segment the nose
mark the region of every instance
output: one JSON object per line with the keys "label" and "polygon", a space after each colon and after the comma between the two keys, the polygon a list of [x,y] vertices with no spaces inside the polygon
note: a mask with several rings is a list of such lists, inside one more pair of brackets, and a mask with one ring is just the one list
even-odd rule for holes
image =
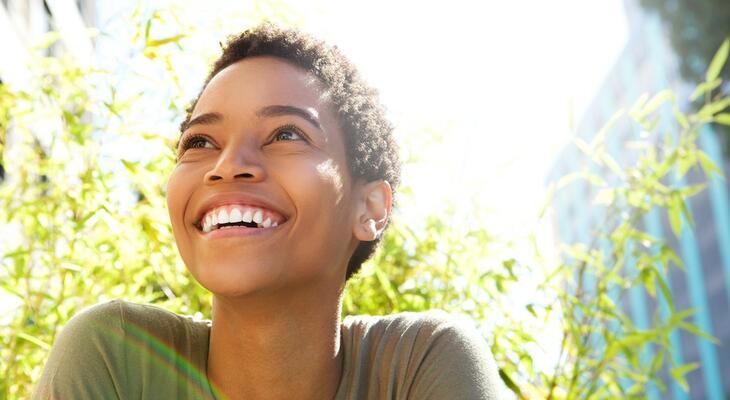
{"label": "nose", "polygon": [[258,156],[252,150],[240,148],[237,149],[231,148],[223,151],[213,169],[207,172],[204,177],[205,184],[211,184],[220,181],[231,181],[242,180],[248,182],[259,182],[264,180],[266,176],[265,170]]}

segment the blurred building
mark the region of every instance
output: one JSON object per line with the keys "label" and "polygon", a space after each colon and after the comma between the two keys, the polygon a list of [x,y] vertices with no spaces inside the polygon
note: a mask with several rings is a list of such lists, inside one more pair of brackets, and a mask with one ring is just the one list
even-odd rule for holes
{"label": "blurred building", "polygon": [[21,84],[26,77],[24,71],[27,67],[27,52],[40,44],[47,32],[54,31],[59,33],[61,39],[48,48],[41,50],[45,55],[56,56],[66,53],[70,54],[83,64],[90,58],[93,51],[93,44],[87,28],[96,26],[96,0],[0,0],[0,51],[6,56],[0,58],[0,79],[6,83]]}
{"label": "blurred building", "polygon": [[[0,84],[7,84],[22,88],[30,78],[27,73],[28,65],[27,52],[40,44],[49,31],[58,31],[61,39],[49,47],[38,50],[48,56],[59,56],[67,52],[83,64],[92,57],[93,45],[87,28],[96,26],[96,0],[0,0],[0,72]],[[0,158],[0,181],[4,180],[6,174]],[[10,143],[10,137],[0,136]],[[0,126],[0,132],[7,128]]]}
{"label": "blurred building", "polygon": [[[697,310],[691,321],[720,340],[722,344],[718,346],[683,331],[675,333],[672,338],[676,362],[683,364],[695,362],[701,366],[686,376],[691,390],[687,394],[675,383],[670,383],[663,394],[653,387],[650,392],[651,399],[702,399],[721,400],[730,399],[730,192],[727,180],[713,178],[703,192],[692,198],[688,205],[694,217],[694,226],[688,229],[686,223],[681,237],[676,239],[665,216],[655,210],[644,219],[645,230],[667,241],[682,258],[687,271],[671,268],[668,279],[677,310],[692,308]],[[626,45],[591,104],[577,125],[577,135],[588,142],[618,109],[630,107],[643,92],[654,93],[667,88],[674,90],[680,102],[689,97],[695,85],[683,81],[679,74],[678,64],[659,16],[646,13],[635,0],[626,0],[625,7],[630,31]],[[602,222],[591,204],[595,193],[588,184],[578,183],[568,187],[556,200],[557,233],[562,241],[588,243],[592,237],[592,230]],[[648,327],[655,311],[666,312],[666,305],[658,303],[643,290],[633,289],[620,301],[639,328]],[[618,162],[627,165],[632,163],[632,153],[625,145],[639,135],[638,129],[625,124],[616,126],[607,137],[607,148]],[[730,178],[730,158],[723,152],[720,139],[710,126],[701,132],[699,145],[724,172]],[[557,160],[548,179],[553,182],[569,172],[579,170],[586,165],[585,156],[574,146],[568,146]],[[702,171],[691,170],[678,184],[689,184],[707,181]],[[673,121],[671,109],[667,107],[662,109],[666,121]],[[685,101],[680,107],[685,110],[690,108]],[[671,382],[665,370],[666,382]],[[633,268],[629,261],[626,268]]]}

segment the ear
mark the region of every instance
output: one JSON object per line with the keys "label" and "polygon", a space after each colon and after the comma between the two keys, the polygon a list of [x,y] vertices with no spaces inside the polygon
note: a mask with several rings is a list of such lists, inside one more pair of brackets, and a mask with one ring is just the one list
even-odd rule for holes
{"label": "ear", "polygon": [[374,240],[382,233],[386,226],[392,210],[392,204],[393,196],[391,186],[387,181],[382,180],[378,180],[362,184],[358,193],[357,204],[353,229],[353,233],[356,238],[362,241],[370,241]]}

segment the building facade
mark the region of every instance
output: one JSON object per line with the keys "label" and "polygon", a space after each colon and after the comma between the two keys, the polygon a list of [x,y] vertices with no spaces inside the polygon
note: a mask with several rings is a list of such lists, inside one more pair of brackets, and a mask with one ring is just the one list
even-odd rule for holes
{"label": "building facade", "polygon": [[[697,362],[700,367],[686,376],[691,389],[688,394],[670,380],[666,371],[667,392],[662,393],[656,388],[650,388],[650,399],[702,399],[721,400],[730,399],[730,190],[727,180],[715,177],[708,181],[701,171],[691,170],[675,183],[679,185],[707,182],[709,187],[690,199],[688,206],[694,216],[694,225],[688,228],[686,223],[680,238],[676,238],[665,215],[654,209],[643,221],[645,230],[654,236],[664,239],[682,259],[686,269],[670,268],[667,278],[677,310],[696,309],[691,321],[719,340],[720,346],[683,331],[674,332],[671,339],[675,361],[681,364]],[[676,60],[659,17],[642,10],[634,0],[624,2],[630,30],[627,43],[597,94],[577,126],[577,135],[588,142],[616,110],[628,108],[643,92],[655,93],[667,88],[675,91],[680,99],[687,99],[695,86],[682,81]],[[556,220],[557,234],[563,242],[590,242],[592,227],[600,224],[591,203],[595,193],[588,184],[576,183],[556,198]],[[620,301],[638,328],[648,327],[655,312],[667,311],[642,289],[632,289]],[[626,142],[639,137],[640,131],[627,125],[617,125],[607,138],[607,149],[620,164],[632,164],[631,152],[626,150]],[[721,137],[709,126],[701,131],[699,146],[723,170],[725,177],[730,177],[730,157],[722,152]],[[548,179],[554,181],[569,172],[579,170],[585,158],[574,145],[563,150]],[[674,118],[668,107],[663,119],[670,121]],[[680,108],[687,110],[690,106],[686,101]]]}

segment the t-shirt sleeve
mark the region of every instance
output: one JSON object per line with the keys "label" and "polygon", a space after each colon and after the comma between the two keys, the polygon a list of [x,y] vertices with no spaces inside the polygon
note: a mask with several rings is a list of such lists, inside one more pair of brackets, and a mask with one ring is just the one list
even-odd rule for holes
{"label": "t-shirt sleeve", "polygon": [[502,384],[498,374],[496,365],[485,341],[473,327],[442,312],[431,312],[428,319],[418,333],[428,342],[408,397],[412,399],[437,400],[447,399],[454,400],[488,400],[499,399]]}
{"label": "t-shirt sleeve", "polygon": [[126,397],[122,391],[124,356],[122,344],[124,334],[121,317],[121,301],[112,301],[91,307],[73,317],[59,334],[51,350],[40,379],[37,383],[32,398],[33,400],[100,399],[122,399]]}

